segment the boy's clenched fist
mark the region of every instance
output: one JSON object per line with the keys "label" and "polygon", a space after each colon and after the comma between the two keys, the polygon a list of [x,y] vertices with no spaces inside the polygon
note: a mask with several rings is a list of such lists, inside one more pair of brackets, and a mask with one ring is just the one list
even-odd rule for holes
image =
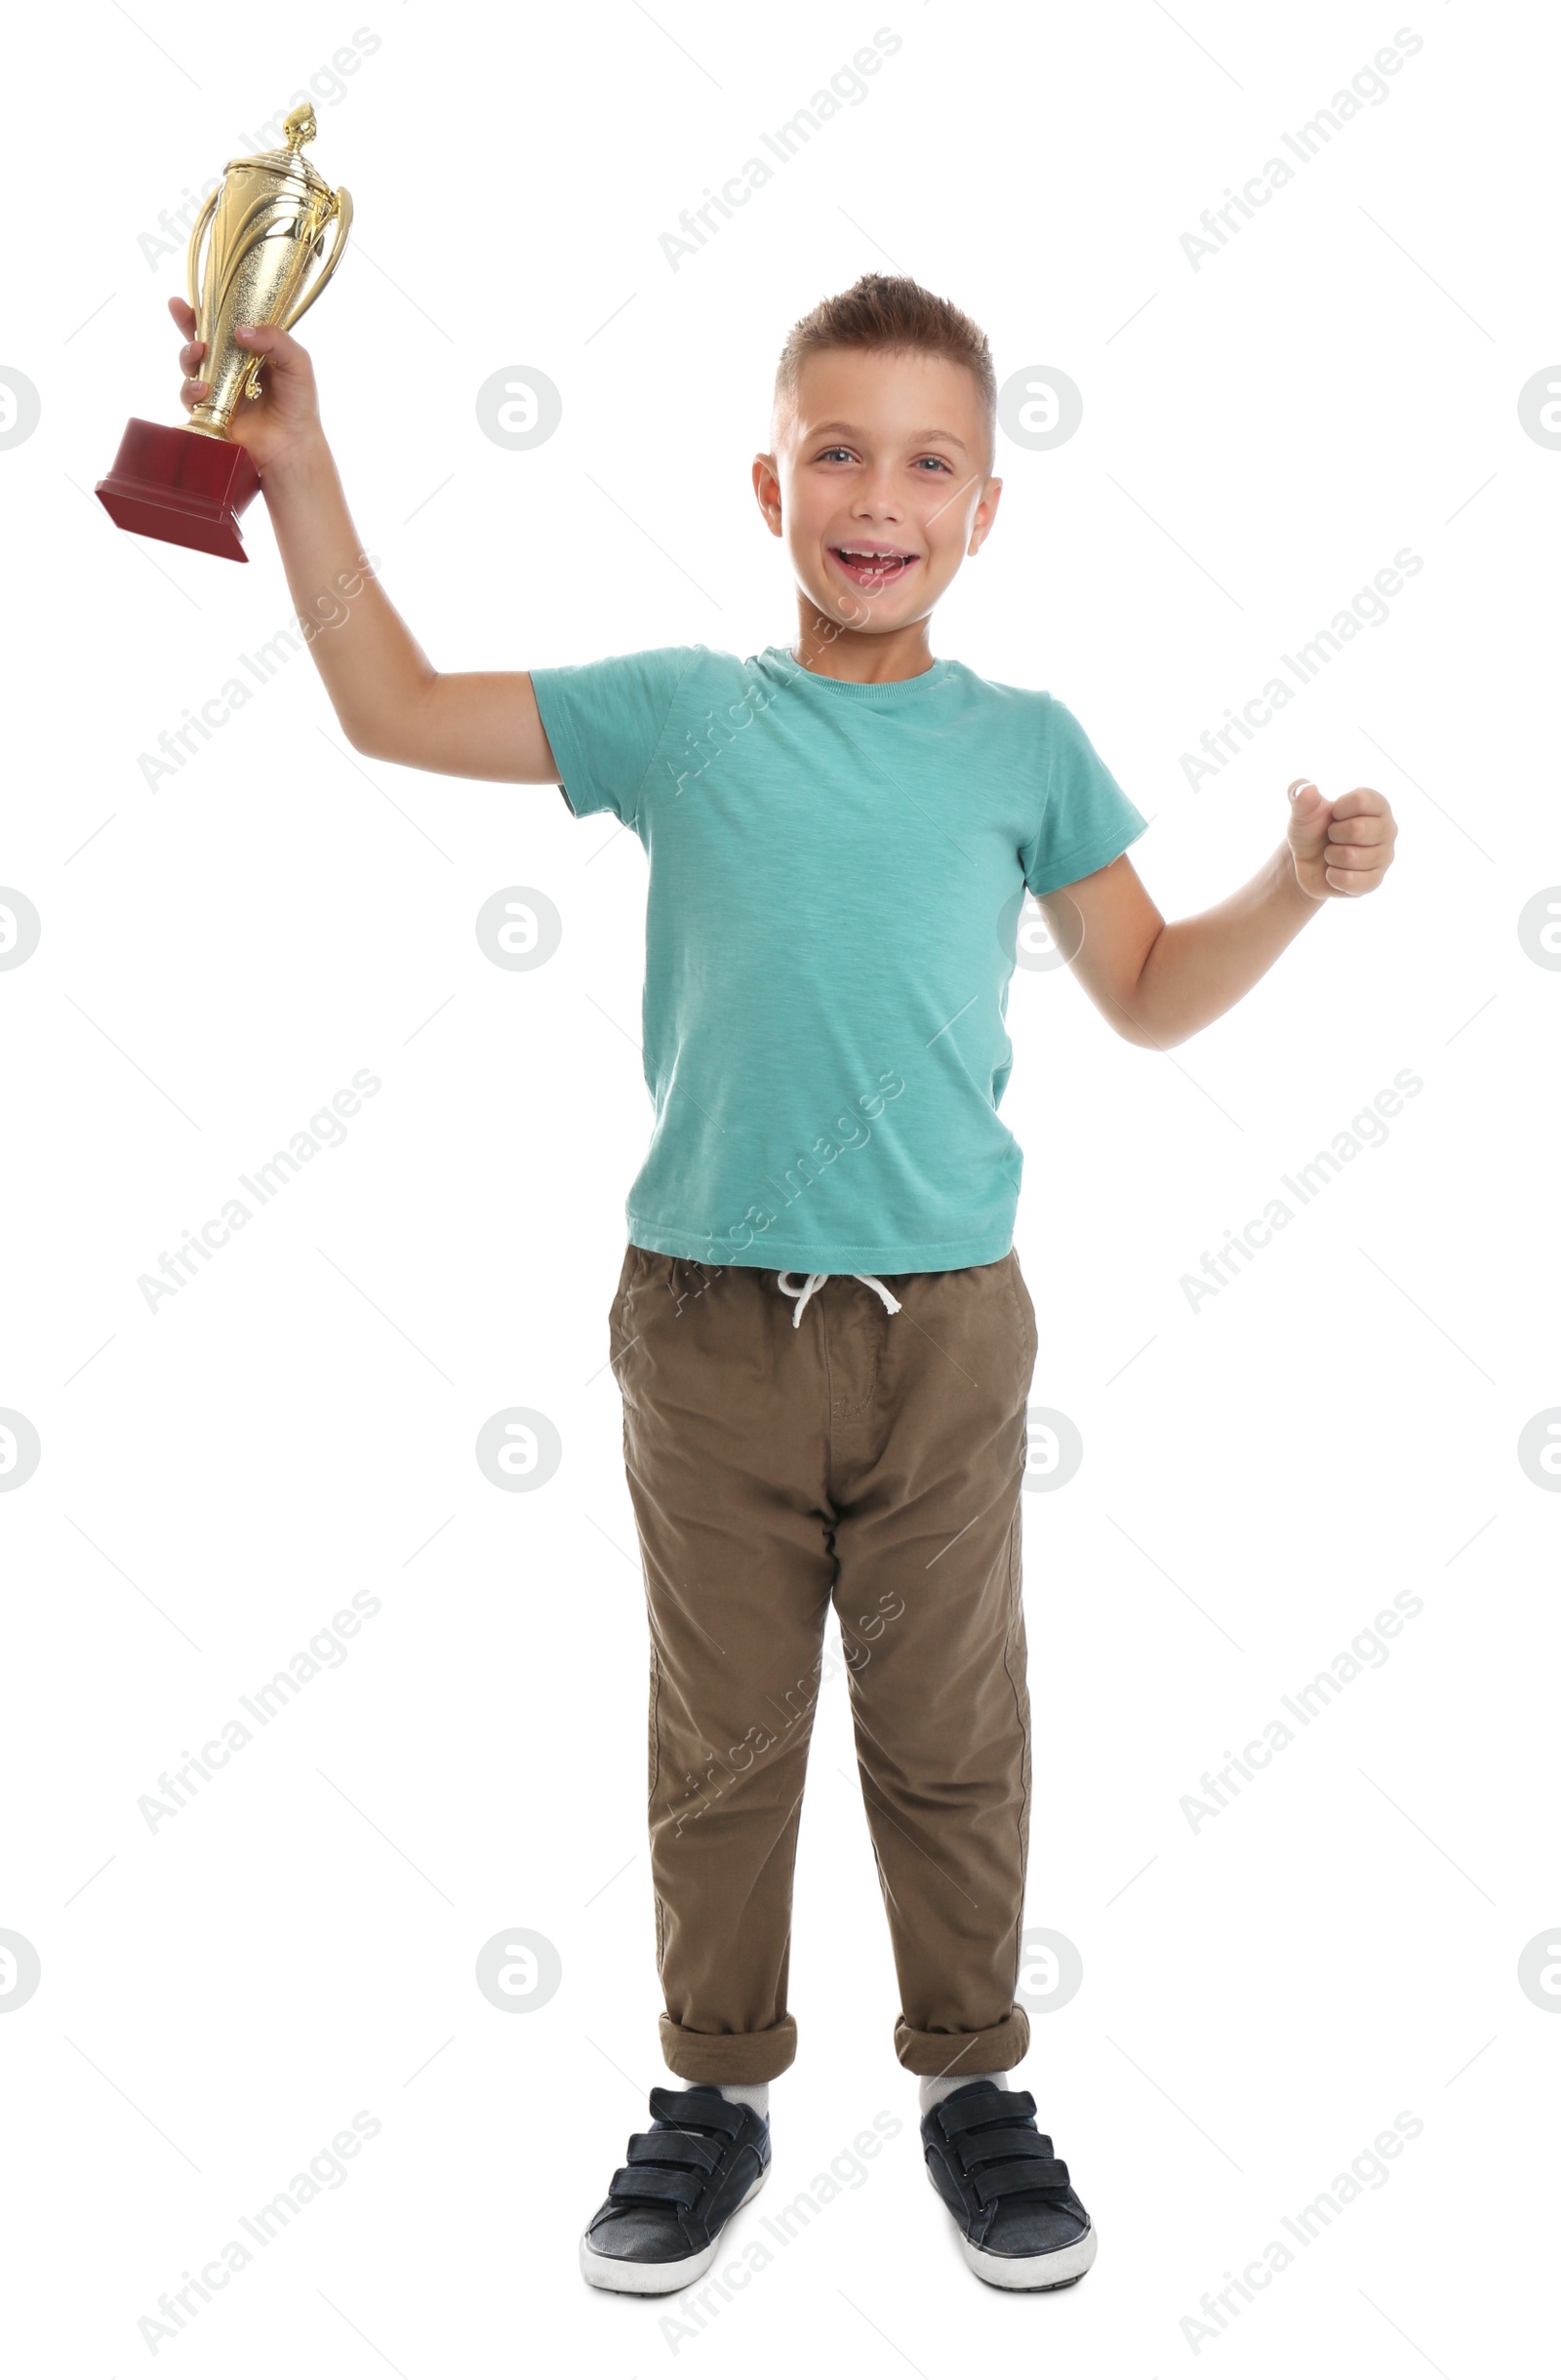
{"label": "boy's clenched fist", "polygon": [[1356,787],[1330,804],[1311,780],[1298,779],[1289,786],[1290,812],[1287,833],[1298,882],[1316,900],[1332,895],[1354,896],[1377,890],[1393,858],[1397,825],[1385,797],[1374,788]]}

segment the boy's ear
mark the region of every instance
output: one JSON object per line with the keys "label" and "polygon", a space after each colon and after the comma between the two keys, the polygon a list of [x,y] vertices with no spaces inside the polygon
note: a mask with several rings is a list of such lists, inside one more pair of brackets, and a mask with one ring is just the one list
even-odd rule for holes
{"label": "boy's ear", "polygon": [[1003,486],[1001,478],[990,478],[986,483],[973,526],[971,539],[967,549],[968,556],[977,552],[993,526],[997,507]]}
{"label": "boy's ear", "polygon": [[782,534],[780,481],[775,456],[768,454],[757,454],[752,463],[752,482],[756,498],[772,534],[779,536]]}

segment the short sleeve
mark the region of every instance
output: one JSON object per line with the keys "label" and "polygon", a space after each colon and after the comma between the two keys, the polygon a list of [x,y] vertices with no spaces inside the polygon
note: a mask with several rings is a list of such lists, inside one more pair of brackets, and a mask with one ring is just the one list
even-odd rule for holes
{"label": "short sleeve", "polygon": [[636,824],[640,792],[669,719],[679,686],[704,648],[697,646],[654,649],[575,665],[534,669],[530,673],[539,715],[559,771],[560,790],[577,818],[608,810],[629,827]]}
{"label": "short sleeve", "polygon": [[1124,792],[1070,711],[1055,697],[1048,697],[1049,762],[1041,820],[1035,836],[1020,850],[1026,884],[1037,896],[1052,892],[1108,864],[1145,830],[1148,822]]}

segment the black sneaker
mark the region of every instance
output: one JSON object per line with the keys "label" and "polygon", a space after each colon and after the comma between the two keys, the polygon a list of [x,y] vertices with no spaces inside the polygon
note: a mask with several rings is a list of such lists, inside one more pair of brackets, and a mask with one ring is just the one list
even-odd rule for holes
{"label": "black sneaker", "polygon": [[1072,2285],[1094,2262],[1097,2239],[1088,2213],[1070,2186],[1067,2166],[1054,2157],[1052,2140],[1035,2129],[1036,2103],[1029,2092],[1001,2089],[989,2080],[978,2079],[939,2100],[920,2122],[928,2173],[958,2225],[965,2261],[981,2278],[998,2287],[1038,2291]]}
{"label": "black sneaker", "polygon": [[771,2154],[768,2120],[743,2103],[728,2100],[714,2086],[700,2085],[678,2091],[658,2087],[650,2091],[651,2130],[630,2135],[626,2163],[614,2174],[607,2198],[580,2238],[580,2266],[585,2280],[597,2287],[645,2294],[672,2292],[700,2278],[716,2257],[721,2233],[731,2215],[754,2197],[768,2175]]}

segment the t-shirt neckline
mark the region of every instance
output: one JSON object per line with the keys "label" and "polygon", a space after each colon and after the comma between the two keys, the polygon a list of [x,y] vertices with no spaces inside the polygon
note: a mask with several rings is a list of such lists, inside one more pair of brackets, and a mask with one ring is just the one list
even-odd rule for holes
{"label": "t-shirt neckline", "polygon": [[798,677],[846,697],[883,702],[908,698],[944,683],[954,664],[947,656],[936,657],[929,668],[907,679],[874,683],[862,683],[841,680],[808,669],[796,659],[789,648],[773,646],[766,649],[766,656]]}

